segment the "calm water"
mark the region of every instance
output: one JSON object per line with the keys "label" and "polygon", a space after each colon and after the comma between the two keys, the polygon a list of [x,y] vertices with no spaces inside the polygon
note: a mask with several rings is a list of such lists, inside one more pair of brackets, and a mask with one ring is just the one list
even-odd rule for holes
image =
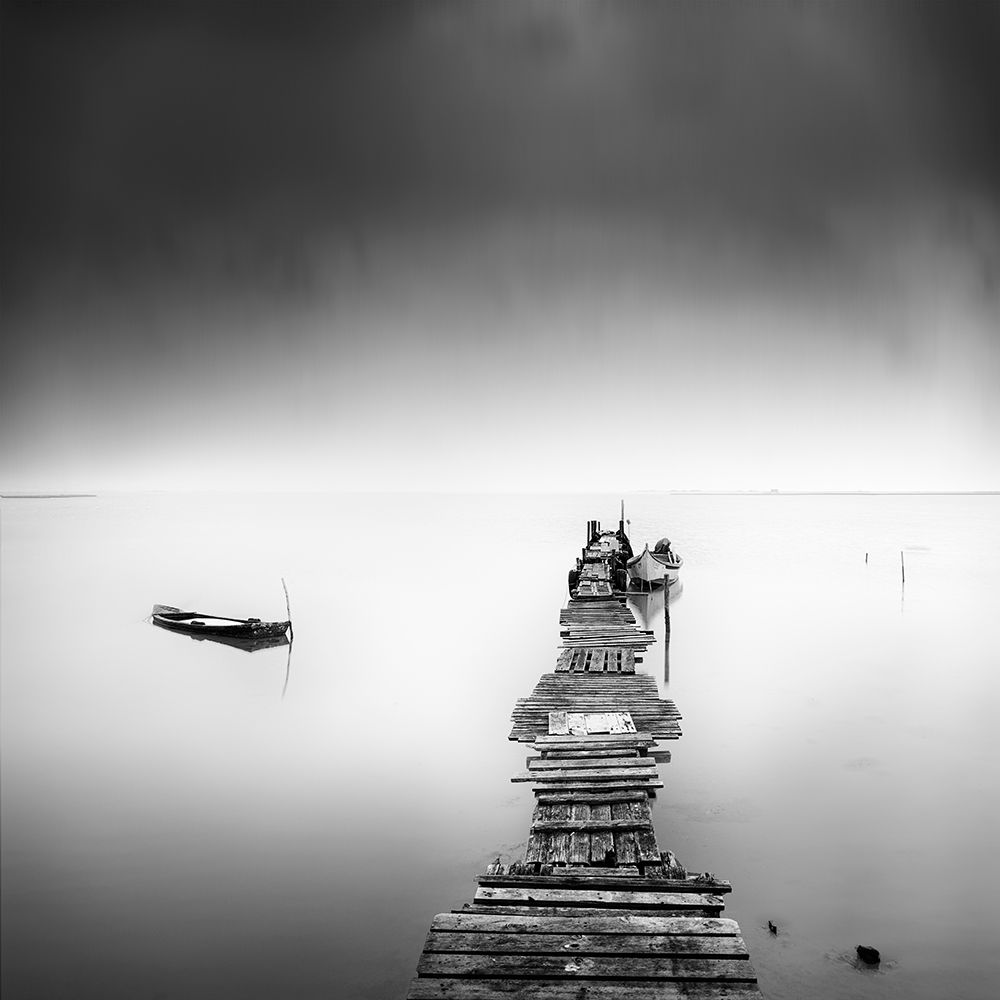
{"label": "calm water", "polygon": [[[491,858],[523,850],[533,800],[526,786],[508,783],[526,752],[507,742],[510,709],[553,664],[566,575],[590,517],[615,521],[618,497],[138,497],[2,502],[2,987],[4,997],[199,998],[397,997],[406,992],[431,916],[471,897],[475,876]],[[669,535],[685,558],[667,662],[661,602],[639,608],[662,636],[644,663],[681,707],[685,726],[654,810],[659,840],[693,870],[710,870],[735,882],[726,910],[740,921],[769,998],[993,998],[998,992],[1000,702],[1000,498],[988,497],[643,496],[625,498],[634,541]],[[281,575],[288,580],[296,629],[286,696],[286,649],[245,652],[160,631],[143,621],[154,601],[238,616],[284,617]],[[886,962],[878,973],[858,971],[848,962],[858,942],[880,947]],[[905,593],[900,583],[899,550],[907,560]]]}

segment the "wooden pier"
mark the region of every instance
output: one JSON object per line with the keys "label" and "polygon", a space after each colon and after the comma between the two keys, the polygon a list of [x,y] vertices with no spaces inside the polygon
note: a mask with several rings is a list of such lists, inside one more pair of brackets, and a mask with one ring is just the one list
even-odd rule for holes
{"label": "wooden pier", "polygon": [[561,641],[554,672],[543,674],[531,695],[516,702],[510,739],[529,744],[535,752],[512,780],[532,783],[535,805],[523,860],[487,868],[470,903],[434,918],[407,997],[413,1000],[666,1000],[683,997],[742,1000],[762,996],[737,922],[722,916],[729,883],[709,873],[689,875],[670,851],[661,851],[652,823],[651,799],[663,785],[656,766],[671,758],[658,742],[680,738],[679,714],[672,701],[660,699],[654,678],[636,671],[640,653],[655,641],[651,633],[640,629],[614,581],[621,579],[623,523],[616,534],[588,521],[588,543],[577,563],[570,600],[559,616]]}

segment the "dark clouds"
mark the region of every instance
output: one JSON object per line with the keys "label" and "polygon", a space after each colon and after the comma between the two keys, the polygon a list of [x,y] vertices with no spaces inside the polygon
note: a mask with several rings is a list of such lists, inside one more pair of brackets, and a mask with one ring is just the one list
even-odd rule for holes
{"label": "dark clouds", "polygon": [[[10,343],[0,374],[4,408],[0,444],[27,480],[65,486],[62,470],[76,468],[88,485],[239,483],[262,443],[289,444],[300,481],[387,486],[567,488],[550,457],[560,449],[569,404],[597,357],[625,357],[631,369],[670,373],[670,411],[685,414],[672,433],[667,485],[745,484],[761,473],[759,441],[769,442],[767,483],[812,474],[814,484],[923,486],[993,484],[1000,367],[999,5],[994,3],[560,2],[545,3],[6,3],[1,31],[3,320]],[[611,423],[603,432],[639,484],[649,468],[647,442],[628,442]],[[190,439],[228,442],[227,460],[185,447]],[[173,428],[176,442],[149,450],[150,428]]]}
{"label": "dark clouds", "polygon": [[87,283],[121,281],[166,271],[221,284],[264,281],[294,288],[307,281],[315,250],[331,239],[358,248],[366,227],[440,225],[520,215],[642,216],[689,234],[715,226],[749,234],[764,247],[794,253],[824,248],[829,208],[904,199],[913,192],[970,195],[997,203],[999,170],[1000,7],[991,3],[626,4],[31,4],[5,7],[3,36],[4,250],[9,291],[18,293],[57,273],[83,273]]}

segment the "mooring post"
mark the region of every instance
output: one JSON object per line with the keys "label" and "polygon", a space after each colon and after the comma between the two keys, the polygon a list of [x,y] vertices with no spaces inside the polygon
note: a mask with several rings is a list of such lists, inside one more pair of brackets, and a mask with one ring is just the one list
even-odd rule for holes
{"label": "mooring post", "polygon": [[900,550],[901,576],[902,583],[905,584],[905,568],[903,551]]}

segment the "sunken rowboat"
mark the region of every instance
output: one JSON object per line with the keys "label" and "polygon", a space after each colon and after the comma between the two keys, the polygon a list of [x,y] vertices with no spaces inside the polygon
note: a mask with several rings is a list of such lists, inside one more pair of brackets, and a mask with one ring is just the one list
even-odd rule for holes
{"label": "sunken rowboat", "polygon": [[641,554],[628,560],[626,568],[631,581],[644,589],[668,584],[677,580],[683,559],[672,550],[669,539],[662,538],[656,544],[652,552],[647,544]]}
{"label": "sunken rowboat", "polygon": [[188,635],[256,641],[284,636],[290,627],[291,621],[265,622],[255,618],[241,619],[215,616],[193,611],[185,611],[174,607],[155,604],[152,613],[152,621],[157,626]]}

